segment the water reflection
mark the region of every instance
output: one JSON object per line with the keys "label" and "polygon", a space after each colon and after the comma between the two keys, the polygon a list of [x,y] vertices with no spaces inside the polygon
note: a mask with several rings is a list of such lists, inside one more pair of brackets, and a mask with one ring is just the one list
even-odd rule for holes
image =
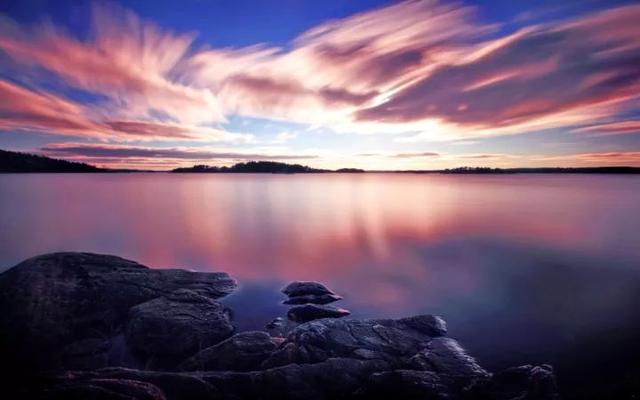
{"label": "water reflection", "polygon": [[[225,270],[240,281],[242,288],[227,300],[235,309],[238,328],[256,328],[283,311],[278,290],[286,282],[298,279],[321,280],[345,297],[345,306],[362,316],[402,316],[426,311],[446,316],[454,336],[461,338],[487,364],[495,366],[524,361],[546,361],[569,364],[584,363],[585,348],[594,359],[593,365],[616,354],[617,361],[638,353],[637,306],[640,302],[640,248],[636,234],[640,229],[640,178],[629,176],[551,176],[539,175],[485,176],[391,175],[296,175],[292,176],[236,175],[115,174],[111,175],[0,175],[0,265],[8,267],[28,257],[45,252],[71,250],[117,254],[156,267],[184,267],[199,270]],[[593,349],[594,340],[607,336],[607,345]]]}

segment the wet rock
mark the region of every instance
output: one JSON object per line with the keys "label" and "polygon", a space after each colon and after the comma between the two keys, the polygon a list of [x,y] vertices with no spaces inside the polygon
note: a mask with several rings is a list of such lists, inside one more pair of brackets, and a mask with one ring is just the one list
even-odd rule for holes
{"label": "wet rock", "polygon": [[290,309],[287,314],[288,319],[295,322],[302,323],[318,319],[327,318],[338,318],[350,315],[349,310],[323,305],[307,304],[300,306],[295,306]]}
{"label": "wet rock", "polygon": [[317,296],[326,295],[336,295],[322,284],[317,282],[309,281],[297,281],[291,283],[281,290],[285,294],[290,297],[301,296],[313,295]]}
{"label": "wet rock", "polygon": [[260,365],[270,354],[276,348],[276,344],[266,332],[258,331],[251,331],[239,333],[213,346],[203,350],[181,363],[178,368],[184,371],[214,371],[218,370],[239,371],[249,371],[259,369]]}
{"label": "wet rock", "polygon": [[320,362],[333,357],[349,357],[371,359],[380,359],[390,362],[396,369],[409,365],[409,360],[420,351],[426,349],[428,344],[434,339],[433,332],[441,333],[441,325],[439,319],[430,315],[423,315],[405,319],[367,319],[363,320],[349,319],[320,319],[298,325],[287,336],[285,341],[264,363],[264,367],[270,367],[295,363],[307,363]]}
{"label": "wet rock", "polygon": [[419,400],[429,399],[430,400],[449,400],[452,398],[451,393],[451,389],[443,382],[438,374],[427,371],[405,370],[396,370],[392,371],[386,371],[372,374],[359,394],[358,398],[370,400],[375,399],[385,400],[390,399]]}
{"label": "wet rock", "polygon": [[48,368],[59,364],[63,358],[60,353],[65,347],[81,340],[99,337],[108,339],[122,330],[131,307],[182,288],[186,288],[203,296],[217,298],[232,292],[237,284],[225,273],[201,273],[182,270],[153,270],[133,261],[114,256],[86,253],[54,253],[31,258],[0,274],[0,353],[14,360],[16,368]]}
{"label": "wet rock", "polygon": [[476,361],[473,357],[469,356],[456,340],[445,337],[438,337],[431,340],[426,346],[410,359],[410,364],[413,368],[431,371],[453,377],[459,377],[465,379],[471,379],[479,377],[487,377],[489,374]]}
{"label": "wet rock", "polygon": [[[438,316],[422,315],[399,319],[337,319],[349,311],[313,303],[339,297],[317,282],[294,282],[283,291],[304,304],[291,307],[288,317],[301,324],[291,329],[285,337],[272,338],[265,332],[245,332],[234,335],[229,310],[215,299],[233,290],[236,283],[225,274],[202,274],[178,270],[151,270],[137,263],[116,257],[82,253],[57,253],[28,260],[0,275],[0,353],[12,372],[2,376],[13,385],[2,388],[5,394],[16,388],[21,395],[10,398],[151,400],[244,399],[372,399],[557,400],[557,386],[552,368],[548,366],[521,366],[490,375],[453,339],[446,337],[446,323]],[[174,369],[178,363],[182,373],[122,368],[98,368],[131,359],[138,368]],[[42,369],[59,368],[43,380],[26,366]],[[283,330],[286,321],[277,317],[267,327]],[[87,370],[59,374],[62,367]]]}
{"label": "wet rock", "polygon": [[282,328],[284,325],[284,319],[281,317],[277,317],[275,318],[264,327],[269,330]]}
{"label": "wet rock", "polygon": [[161,390],[156,386],[150,383],[136,380],[124,379],[108,379],[92,378],[94,379],[76,380],[71,379],[63,380],[46,392],[40,397],[46,400],[83,400],[87,399],[98,400],[166,400],[166,398]]}
{"label": "wet rock", "polygon": [[[111,400],[136,400],[140,399],[126,392],[131,383],[136,384],[148,385],[158,388],[164,397],[155,400],[177,400],[220,399],[218,390],[212,385],[202,379],[199,373],[184,373],[147,371],[116,367],[92,371],[81,371],[64,374],[55,378],[49,387],[54,388],[53,392],[70,387],[91,387],[97,381],[120,382],[124,388],[116,395],[109,397],[95,397],[100,399]],[[48,400],[53,399],[67,400],[67,397],[43,397]],[[84,397],[77,397],[78,400],[95,399],[89,395]],[[46,390],[46,394],[53,390]]]}
{"label": "wet rock", "polygon": [[91,372],[85,372],[59,378],[59,385],[81,385],[85,382],[97,379],[136,381],[150,384],[160,388],[168,400],[201,400],[209,399],[232,400],[255,399],[326,400],[350,398],[366,381],[371,374],[387,367],[386,363],[379,361],[366,361],[350,359],[334,358],[320,363],[301,365],[294,364],[260,371],[244,372],[222,372],[176,373],[132,370],[120,368],[113,368]]}
{"label": "wet rock", "polygon": [[284,319],[281,317],[277,317],[264,326],[265,328],[273,338],[281,338],[284,333],[286,329],[286,325]]}
{"label": "wet rock", "polygon": [[[141,386],[148,385],[159,388],[167,400],[203,400],[207,399],[230,400],[260,399],[321,400],[338,399],[377,400],[395,399],[402,400],[426,399],[441,400],[558,400],[557,392],[536,392],[540,382],[533,378],[543,370],[549,372],[545,367],[526,366],[517,378],[501,378],[484,377],[468,386],[463,385],[445,374],[440,374],[430,371],[392,369],[390,364],[381,360],[359,360],[348,358],[332,358],[312,364],[290,364],[258,371],[242,372],[219,371],[201,372],[168,372],[144,371],[121,368],[111,368],[95,371],[66,374],[54,379],[53,388],[77,387],[82,388],[101,381],[120,382],[127,386],[136,381]],[[139,397],[121,397],[113,396],[106,399],[138,399]]]}
{"label": "wet rock", "polygon": [[447,335],[447,326],[445,321],[441,317],[432,315],[419,315],[400,319],[399,322],[434,337],[443,336]]}
{"label": "wet rock", "polygon": [[319,295],[313,294],[309,294],[305,295],[300,295],[291,297],[283,302],[283,304],[291,305],[310,304],[326,304],[341,300],[343,297],[333,294],[323,294]]}
{"label": "wet rock", "polygon": [[187,289],[180,289],[169,294],[138,305],[131,308],[129,318],[125,331],[126,342],[134,352],[149,357],[153,357],[157,360],[164,358],[171,360],[182,360],[192,355],[201,349],[209,347],[227,338],[232,334],[234,329],[230,320],[230,314],[227,307],[209,298]]}
{"label": "wet rock", "polygon": [[102,338],[90,338],[77,341],[63,348],[61,355],[61,363],[65,368],[72,369],[82,370],[102,368],[108,366],[108,352],[111,346],[110,341]]}
{"label": "wet rock", "polygon": [[559,398],[557,385],[555,375],[551,366],[547,365],[536,366],[528,365],[509,368],[477,381],[466,389],[467,398],[489,399],[496,400],[509,400],[513,399],[524,400],[558,400]]}

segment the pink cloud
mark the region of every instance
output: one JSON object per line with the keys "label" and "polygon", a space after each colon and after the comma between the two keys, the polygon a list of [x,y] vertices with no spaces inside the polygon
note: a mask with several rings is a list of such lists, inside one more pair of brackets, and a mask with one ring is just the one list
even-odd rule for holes
{"label": "pink cloud", "polygon": [[72,102],[48,93],[32,91],[6,81],[0,80],[0,129],[24,129],[40,131],[53,131],[65,135],[75,135],[98,136],[94,132],[100,129],[99,125],[94,123],[87,118],[82,107]]}
{"label": "pink cloud", "polygon": [[631,134],[640,133],[640,121],[632,120],[627,121],[623,121],[607,123],[589,126],[576,129],[576,131],[581,132],[586,132],[600,134],[604,135],[627,134]]}
{"label": "pink cloud", "polygon": [[611,152],[603,152],[583,153],[566,155],[540,158],[540,160],[547,161],[560,162],[564,164],[577,165],[591,165],[596,166],[600,165],[617,166],[627,165],[628,166],[640,166],[640,151],[615,151]]}
{"label": "pink cloud", "polygon": [[276,160],[281,161],[311,159],[317,158],[316,155],[287,154],[266,152],[244,152],[235,150],[215,149],[196,147],[155,147],[133,146],[117,144],[58,143],[46,145],[40,149],[43,154],[54,157],[62,157],[67,159],[76,160],[103,165],[123,165],[127,163],[139,165],[145,164],[152,165],[160,164],[164,169],[182,165],[192,165],[196,163],[218,163],[222,161],[226,163],[251,160]]}
{"label": "pink cloud", "polygon": [[[77,108],[78,112],[48,112],[43,107],[20,114],[27,102],[18,100],[2,119],[3,129],[31,129],[122,140],[153,138],[236,140],[241,138],[210,127],[231,114],[279,119],[329,127],[340,132],[369,132],[414,133],[400,141],[443,140],[529,131],[543,128],[600,125],[611,121],[640,96],[640,24],[640,5],[625,6],[570,20],[529,27],[509,35],[495,38],[496,27],[475,20],[476,8],[454,3],[427,0],[402,2],[317,25],[293,40],[287,49],[259,45],[242,48],[194,49],[193,35],[175,34],[122,9],[96,6],[89,38],[82,41],[49,24],[25,27],[7,21],[0,29],[0,50],[22,69],[15,74],[28,77],[29,82],[38,82],[42,68],[70,86],[94,94],[103,101],[83,106],[58,98]],[[32,91],[40,102],[54,101],[42,91]]]}
{"label": "pink cloud", "polygon": [[192,35],[178,35],[163,31],[155,25],[141,20],[129,11],[95,5],[93,14],[91,38],[85,41],[79,40],[50,24],[26,28],[10,23],[0,30],[0,49],[16,62],[45,69],[55,74],[71,86],[107,97],[112,101],[102,107],[109,107],[109,112],[121,118],[146,118],[154,112],[161,112],[177,121],[188,123],[199,123],[225,120],[211,91],[183,85],[173,79],[172,74],[186,55],[192,41]]}
{"label": "pink cloud", "polygon": [[96,139],[139,140],[152,140],[181,139],[238,142],[247,142],[252,140],[252,135],[233,133],[213,128],[148,121],[132,121],[120,120],[116,121],[94,118],[93,113],[84,106],[64,98],[42,91],[34,91],[0,79],[0,96],[3,100],[0,104],[0,130],[21,130],[34,131],[71,136],[88,137]]}
{"label": "pink cloud", "polygon": [[[358,120],[400,123],[434,118],[470,128],[482,129],[515,126],[546,118],[546,126],[563,125],[563,120],[555,121],[551,117],[564,113],[585,111],[594,106],[603,106],[605,114],[614,115],[623,103],[639,96],[640,84],[640,43],[637,39],[640,35],[640,6],[626,6],[569,22],[529,28],[515,35],[500,46],[469,62],[441,65],[432,73],[406,87],[384,103],[358,112]],[[590,120],[586,112],[581,118]]]}

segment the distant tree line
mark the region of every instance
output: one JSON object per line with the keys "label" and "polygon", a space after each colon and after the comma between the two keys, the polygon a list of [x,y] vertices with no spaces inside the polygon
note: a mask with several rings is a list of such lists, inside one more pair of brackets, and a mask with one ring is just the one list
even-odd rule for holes
{"label": "distant tree line", "polygon": [[[192,167],[180,168],[176,168],[171,172],[182,173],[286,173],[319,173],[334,172],[330,170],[313,168],[298,164],[289,164],[280,162],[268,161],[249,161],[251,162],[238,163],[231,166],[219,166],[196,165]],[[365,172],[362,170],[348,168],[336,170],[335,172]]]}
{"label": "distant tree line", "polygon": [[64,172],[101,172],[108,171],[88,164],[77,162],[72,162],[64,160],[53,159],[48,157],[30,154],[8,151],[0,150],[0,172],[9,173],[23,173]]}
{"label": "distant tree line", "polygon": [[[38,155],[0,150],[0,173],[60,172],[144,172],[133,170],[100,168],[84,163],[55,159]],[[354,168],[341,168],[336,170],[320,169],[298,164],[290,164],[272,161],[250,161],[227,166],[221,166],[195,165],[191,167],[177,168],[171,171],[177,173],[276,173],[280,174],[295,173],[362,173],[366,170]],[[640,168],[625,166],[608,166],[606,167],[589,167],[567,168],[562,167],[528,168],[500,168],[478,167],[463,167],[440,170],[376,171],[376,172],[399,173],[433,173],[456,174],[501,174],[524,173],[569,173],[592,174],[640,174]]]}

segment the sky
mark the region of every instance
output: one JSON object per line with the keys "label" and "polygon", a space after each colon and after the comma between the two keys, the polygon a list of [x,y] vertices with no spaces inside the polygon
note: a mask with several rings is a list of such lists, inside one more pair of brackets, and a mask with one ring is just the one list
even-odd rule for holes
{"label": "sky", "polygon": [[467,166],[510,167],[640,165],[640,1],[545,1],[471,0],[467,1],[297,0],[201,0],[161,1],[7,0],[0,2],[0,148],[35,153],[108,167],[164,170],[193,164],[226,165],[249,160],[270,160],[328,168],[354,167],[374,170],[433,169]]}

